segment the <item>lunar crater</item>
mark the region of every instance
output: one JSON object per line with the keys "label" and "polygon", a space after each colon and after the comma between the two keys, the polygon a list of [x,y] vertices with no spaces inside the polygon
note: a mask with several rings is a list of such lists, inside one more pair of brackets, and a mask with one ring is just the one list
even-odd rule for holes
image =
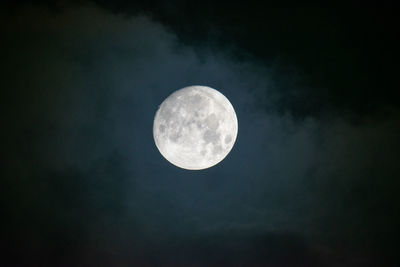
{"label": "lunar crater", "polygon": [[225,145],[226,144],[230,143],[232,139],[231,135],[227,134],[229,135],[226,135],[224,141],[225,141]]}
{"label": "lunar crater", "polygon": [[206,144],[210,143],[217,144],[219,143],[220,135],[220,134],[214,131],[210,130],[206,130],[203,135],[203,139],[206,143]]}

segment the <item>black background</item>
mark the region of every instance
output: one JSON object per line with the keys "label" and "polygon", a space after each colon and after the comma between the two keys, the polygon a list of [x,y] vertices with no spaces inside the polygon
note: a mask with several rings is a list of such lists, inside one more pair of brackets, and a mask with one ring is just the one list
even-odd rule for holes
{"label": "black background", "polygon": [[[399,219],[399,169],[398,164],[399,138],[398,43],[396,27],[396,9],[392,6],[357,4],[321,6],[288,2],[257,4],[248,1],[239,3],[170,1],[99,1],[89,2],[67,1],[26,1],[15,3],[3,3],[0,53],[2,141],[2,233],[0,241],[4,266],[363,266],[395,266]],[[177,168],[166,161],[156,149],[152,135],[153,118],[159,104],[173,91],[192,84],[208,85],[222,92],[232,102],[238,116],[239,132],[235,146],[225,160],[212,168],[201,171],[189,171]]]}

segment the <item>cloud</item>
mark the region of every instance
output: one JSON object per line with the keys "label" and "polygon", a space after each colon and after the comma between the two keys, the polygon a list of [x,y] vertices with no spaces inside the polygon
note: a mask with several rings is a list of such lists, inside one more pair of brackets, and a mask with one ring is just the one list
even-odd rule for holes
{"label": "cloud", "polygon": [[[181,44],[177,35],[145,15],[127,16],[114,14],[93,5],[78,6],[67,6],[56,12],[41,7],[27,6],[6,17],[1,51],[3,80],[7,93],[2,113],[7,125],[3,131],[7,166],[5,173],[8,190],[4,195],[12,204],[6,209],[10,219],[8,237],[33,252],[35,246],[46,253],[54,240],[60,240],[53,249],[57,251],[75,244],[74,256],[83,261],[91,254],[127,255],[131,246],[138,252],[127,263],[141,257],[140,250],[154,243],[166,248],[171,239],[180,238],[175,246],[196,250],[196,240],[205,246],[216,236],[218,250],[228,253],[238,250],[224,247],[224,233],[249,233],[239,250],[247,252],[259,241],[258,235],[266,236],[262,246],[282,246],[282,251],[288,251],[294,243],[295,248],[314,250],[314,246],[302,242],[334,244],[349,241],[349,233],[357,232],[359,236],[351,240],[355,246],[367,238],[368,247],[382,241],[379,232],[386,227],[394,229],[398,220],[390,204],[397,200],[393,187],[399,174],[396,157],[399,146],[399,113],[394,109],[384,116],[369,117],[354,124],[338,113],[328,116],[298,118],[280,109],[278,103],[285,95],[274,82],[272,67],[251,61],[238,60],[227,51],[201,49]],[[159,104],[174,90],[193,84],[204,84],[220,90],[231,100],[238,114],[239,130],[237,142],[231,154],[219,165],[201,172],[188,172],[172,166],[160,156],[152,139],[152,121]],[[376,233],[377,239],[367,236],[371,231]],[[264,252],[256,249],[254,253],[259,256]],[[278,243],[279,236],[287,241]],[[24,226],[24,220],[29,220],[29,226]]]}

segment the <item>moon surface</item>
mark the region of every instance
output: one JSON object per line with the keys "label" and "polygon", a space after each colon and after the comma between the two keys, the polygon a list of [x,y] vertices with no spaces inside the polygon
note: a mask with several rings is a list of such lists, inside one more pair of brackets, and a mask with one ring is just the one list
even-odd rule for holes
{"label": "moon surface", "polygon": [[181,168],[192,170],[198,170],[208,168],[217,164],[224,159],[231,150],[236,140],[238,129],[238,121],[233,107],[227,98],[220,92],[212,88],[205,86],[189,86],[174,92],[163,101],[155,115],[153,127],[153,134],[156,146],[164,158],[173,164]]}

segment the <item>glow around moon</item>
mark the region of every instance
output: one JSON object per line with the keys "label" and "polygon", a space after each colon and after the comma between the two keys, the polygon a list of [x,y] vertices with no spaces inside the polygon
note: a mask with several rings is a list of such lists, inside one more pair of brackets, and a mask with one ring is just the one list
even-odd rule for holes
{"label": "glow around moon", "polygon": [[227,98],[223,94],[212,88],[204,86],[190,86],[176,91],[163,101],[156,113],[153,126],[153,134],[156,145],[160,152],[168,161],[177,166],[185,169],[196,170],[208,168],[217,164],[224,159],[231,150],[236,140],[238,129],[238,124],[236,114],[233,107]]}

